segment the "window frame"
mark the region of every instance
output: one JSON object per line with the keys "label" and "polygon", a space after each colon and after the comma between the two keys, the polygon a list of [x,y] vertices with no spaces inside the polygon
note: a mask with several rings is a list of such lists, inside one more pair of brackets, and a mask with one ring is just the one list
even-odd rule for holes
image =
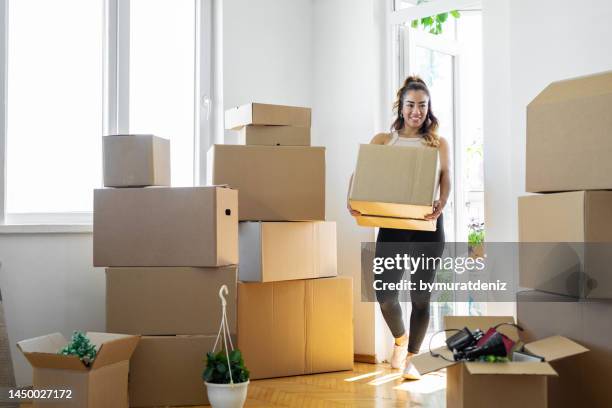
{"label": "window frame", "polygon": [[[193,0],[195,15],[195,45],[194,49],[195,59],[193,70],[195,82],[193,108],[195,112],[193,169],[194,175],[194,185],[202,185],[206,179],[206,152],[215,139],[211,136],[222,130],[222,86],[219,82],[221,75],[214,76],[216,70],[220,71],[215,41],[212,35],[219,35],[221,29],[214,24],[220,21],[221,6],[217,0]],[[130,0],[104,0],[103,47],[103,60],[104,66],[102,82],[103,90],[103,120],[101,131],[102,135],[124,133],[129,133],[129,96],[130,14]],[[6,169],[7,149],[7,102],[8,32],[8,14],[9,0],[0,0],[0,99],[2,103],[0,107],[0,233],[33,232],[92,232],[93,212],[85,212],[8,214],[6,210],[7,190],[7,173]]]}

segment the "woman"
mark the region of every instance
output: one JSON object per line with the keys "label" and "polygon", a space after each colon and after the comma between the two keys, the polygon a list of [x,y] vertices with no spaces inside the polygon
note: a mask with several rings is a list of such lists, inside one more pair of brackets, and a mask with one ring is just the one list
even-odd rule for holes
{"label": "woman", "polygon": [[[393,108],[397,110],[397,117],[392,126],[392,132],[377,134],[370,143],[374,144],[404,146],[415,146],[424,145],[438,148],[440,163],[439,190],[439,199],[435,201],[431,213],[424,218],[436,221],[437,227],[435,232],[381,228],[378,234],[376,248],[376,257],[394,257],[398,252],[397,246],[388,243],[402,243],[403,252],[411,253],[415,256],[438,257],[442,255],[444,244],[444,233],[442,212],[447,202],[451,188],[449,149],[448,142],[437,134],[438,122],[432,111],[430,93],[424,81],[416,76],[409,76],[397,93],[397,98]],[[408,335],[403,324],[402,312],[398,297],[398,291],[377,291],[376,295],[384,318],[395,339],[394,349],[391,364],[392,368],[404,368],[404,378],[415,379],[420,378],[410,361],[412,356],[418,353],[429,324],[429,314],[430,292],[414,290],[410,293],[412,308]],[[436,271],[425,268],[421,268],[411,274],[410,279],[414,282],[425,281],[430,282],[434,280]],[[380,277],[384,282],[399,282],[405,274],[403,270],[385,270]],[[361,214],[348,205],[351,215],[356,216]],[[419,250],[415,252],[417,245]]]}

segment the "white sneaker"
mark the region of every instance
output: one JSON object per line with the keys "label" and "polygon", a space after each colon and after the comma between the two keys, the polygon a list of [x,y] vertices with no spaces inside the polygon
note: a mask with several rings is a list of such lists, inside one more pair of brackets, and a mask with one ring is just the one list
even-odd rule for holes
{"label": "white sneaker", "polygon": [[391,368],[396,369],[404,367],[405,361],[407,357],[408,352],[407,348],[407,344],[399,345],[394,344],[393,349],[393,354],[391,358],[390,365],[391,363]]}
{"label": "white sneaker", "polygon": [[409,359],[406,360],[406,364],[403,373],[402,377],[405,379],[410,380],[419,380],[421,377],[420,373],[418,372],[416,368],[411,361],[410,357]]}

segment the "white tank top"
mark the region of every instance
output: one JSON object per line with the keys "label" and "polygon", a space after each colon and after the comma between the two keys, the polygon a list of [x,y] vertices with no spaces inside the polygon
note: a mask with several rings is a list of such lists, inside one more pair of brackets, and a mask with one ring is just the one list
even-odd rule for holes
{"label": "white tank top", "polygon": [[400,137],[398,131],[391,132],[391,138],[386,145],[404,146],[415,147],[425,146],[426,145],[421,137],[413,137],[409,138],[405,137]]}
{"label": "white tank top", "polygon": [[[414,137],[410,138],[404,137],[400,137],[398,131],[393,131],[391,134],[391,138],[386,145],[395,146],[401,146],[416,147],[427,146],[422,137]],[[439,186],[440,182],[439,173],[439,166],[438,168],[438,178],[436,184],[434,196],[436,200],[439,199]],[[438,158],[439,156],[439,150],[438,152]]]}

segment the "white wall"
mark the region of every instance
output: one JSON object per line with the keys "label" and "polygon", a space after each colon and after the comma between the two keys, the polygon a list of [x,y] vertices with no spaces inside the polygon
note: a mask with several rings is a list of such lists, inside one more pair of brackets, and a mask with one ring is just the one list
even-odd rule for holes
{"label": "white wall", "polygon": [[[224,104],[226,108],[252,102],[275,103],[302,106],[312,106],[312,68],[313,52],[312,31],[313,27],[312,0],[260,0],[256,1],[242,0],[223,0]],[[232,144],[236,136],[234,132],[226,132],[226,141]]]}
{"label": "white wall", "polygon": [[346,196],[350,175],[354,169],[359,143],[367,143],[376,132],[375,119],[378,108],[379,71],[376,56],[378,43],[374,17],[375,2],[371,0],[356,1],[344,0],[314,0],[314,65],[313,144],[327,146],[327,215],[329,219],[337,221],[339,273],[353,277],[355,298],[354,307],[355,341],[355,354],[375,355],[374,317],[375,305],[371,303],[361,303],[360,258],[361,242],[372,241],[374,237],[373,230],[358,227],[346,208]]}
{"label": "white wall", "polygon": [[92,234],[84,234],[0,234],[0,283],[17,385],[31,385],[31,370],[29,364],[15,346],[17,341],[54,332],[60,332],[69,337],[73,330],[105,331],[105,280],[103,268],[92,268]]}
{"label": "white wall", "polygon": [[567,0],[484,0],[483,16],[485,103],[484,113],[485,163],[485,189],[487,240],[496,241],[515,241],[518,235],[517,208],[517,197],[525,193],[525,177],[526,105],[548,84],[553,81],[612,69],[612,54],[610,46],[612,35],[612,3],[605,0],[588,0],[579,2]]}

